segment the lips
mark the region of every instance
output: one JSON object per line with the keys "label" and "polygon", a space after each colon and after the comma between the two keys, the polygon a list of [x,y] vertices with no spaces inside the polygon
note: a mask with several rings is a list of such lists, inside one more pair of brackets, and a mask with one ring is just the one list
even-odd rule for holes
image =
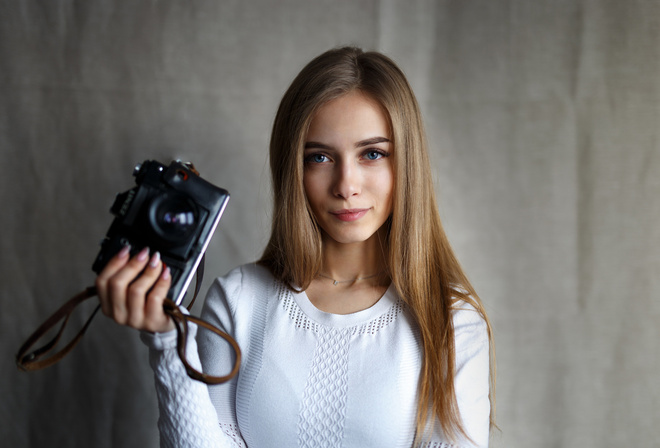
{"label": "lips", "polygon": [[363,217],[370,209],[344,209],[340,210],[329,212],[338,219],[342,221],[348,222],[355,221]]}

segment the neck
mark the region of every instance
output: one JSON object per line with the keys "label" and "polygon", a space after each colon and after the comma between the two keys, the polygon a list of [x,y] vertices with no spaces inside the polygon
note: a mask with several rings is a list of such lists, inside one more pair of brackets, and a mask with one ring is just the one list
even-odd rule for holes
{"label": "neck", "polygon": [[338,281],[344,281],[371,276],[384,272],[386,269],[386,262],[387,252],[384,235],[379,231],[366,241],[358,243],[345,244],[339,243],[325,236],[323,240],[323,263],[321,273]]}

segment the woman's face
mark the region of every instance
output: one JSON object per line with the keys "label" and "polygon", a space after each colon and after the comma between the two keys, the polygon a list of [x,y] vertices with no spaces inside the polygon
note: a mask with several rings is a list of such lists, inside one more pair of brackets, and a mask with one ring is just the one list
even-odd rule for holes
{"label": "woman's face", "polygon": [[306,140],[304,152],[304,188],[313,212],[324,233],[324,239],[330,238],[336,242],[346,244],[363,242],[371,238],[392,213],[392,199],[394,179],[392,154],[394,150],[387,117],[378,104],[363,93],[357,91],[345,95],[322,106],[312,120]]}

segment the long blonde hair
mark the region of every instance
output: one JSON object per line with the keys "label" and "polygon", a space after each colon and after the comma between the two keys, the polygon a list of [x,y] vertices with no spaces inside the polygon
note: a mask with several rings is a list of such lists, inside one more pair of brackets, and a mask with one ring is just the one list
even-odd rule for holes
{"label": "long blonde hair", "polygon": [[[317,110],[329,101],[357,89],[378,102],[389,116],[394,148],[395,187],[392,216],[388,222],[387,265],[393,285],[412,313],[419,328],[423,350],[423,363],[420,377],[417,422],[418,439],[425,431],[428,422],[437,417],[444,433],[451,437],[465,434],[458,409],[454,386],[455,366],[454,331],[451,313],[458,298],[474,306],[486,322],[491,341],[491,327],[482,303],[459,265],[443,229],[437,207],[422,117],[414,94],[403,73],[392,60],[378,52],[364,52],[357,48],[346,47],[331,50],[315,58],[300,72],[284,95],[274,121],[270,146],[270,162],[273,184],[274,205],[271,237],[259,262],[269,268],[275,276],[287,284],[306,289],[321,269],[321,231],[307,202],[303,186],[303,150],[310,123]],[[494,389],[491,367],[491,402]],[[491,424],[495,421],[491,411]]]}

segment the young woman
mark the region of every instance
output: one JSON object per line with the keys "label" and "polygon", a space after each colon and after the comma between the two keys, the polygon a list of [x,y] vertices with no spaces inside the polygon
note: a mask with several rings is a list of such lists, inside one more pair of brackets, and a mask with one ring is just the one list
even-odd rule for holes
{"label": "young woman", "polygon": [[[161,306],[171,282],[156,252],[150,256],[147,248],[130,260],[126,249],[116,256],[96,280],[103,311],[119,323],[143,330],[142,338],[150,347],[150,360],[155,373],[161,413],[159,424],[163,446],[334,447],[487,446],[491,424],[490,375],[491,328],[482,304],[456,260],[440,223],[419,107],[405,76],[390,59],[379,53],[344,47],[319,55],[302,70],[283,97],[273,127],[270,149],[274,196],[272,236],[260,261],[237,268],[214,283],[205,301],[202,317],[231,334],[241,346],[243,358],[240,374],[225,385],[209,386],[189,379],[174,350],[176,335]],[[189,341],[189,357],[211,375],[231,369],[233,350],[223,341],[201,331],[196,340]]]}

